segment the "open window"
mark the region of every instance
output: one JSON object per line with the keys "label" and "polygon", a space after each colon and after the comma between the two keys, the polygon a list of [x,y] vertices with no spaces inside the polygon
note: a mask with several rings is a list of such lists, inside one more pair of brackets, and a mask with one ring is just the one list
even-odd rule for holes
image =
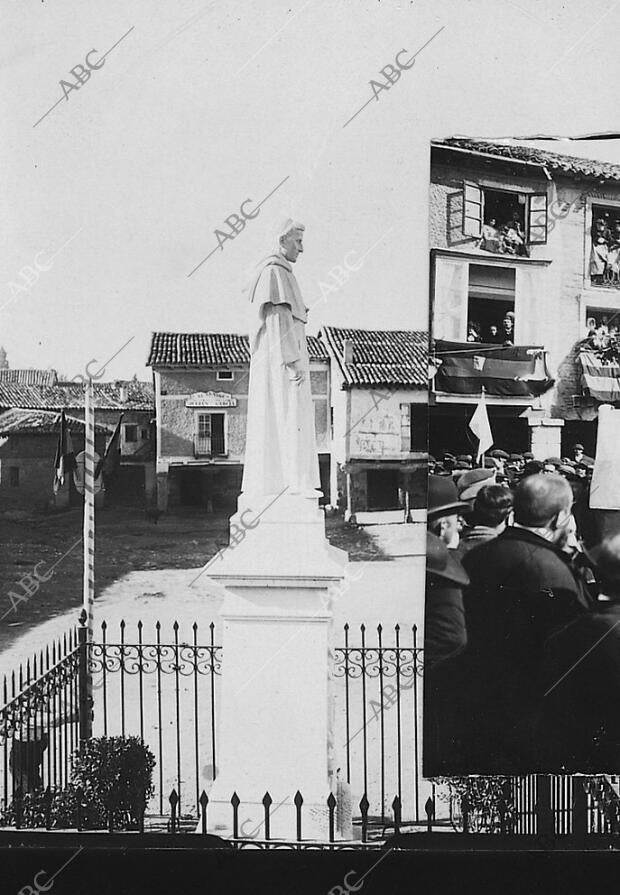
{"label": "open window", "polygon": [[467,341],[500,344],[515,341],[515,286],[516,278],[514,268],[469,264],[469,273],[467,313]]}
{"label": "open window", "polygon": [[198,413],[196,416],[195,449],[196,456],[220,456],[225,455],[226,451],[225,440],[225,413]]}
{"label": "open window", "polygon": [[590,285],[620,288],[620,208],[615,206],[609,206],[598,204],[592,204],[592,211],[591,244],[589,265]]}
{"label": "open window", "polygon": [[497,253],[528,256],[527,246],[547,243],[547,196],[545,192],[528,194],[515,191],[483,188],[472,182],[463,181],[463,235],[480,239],[479,247],[486,251]]}

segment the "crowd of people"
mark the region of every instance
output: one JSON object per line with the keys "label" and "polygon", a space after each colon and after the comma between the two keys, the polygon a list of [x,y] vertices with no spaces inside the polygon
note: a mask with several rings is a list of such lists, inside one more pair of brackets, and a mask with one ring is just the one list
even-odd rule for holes
{"label": "crowd of people", "polygon": [[528,252],[523,224],[518,212],[514,210],[510,218],[500,225],[495,217],[490,217],[483,225],[477,247],[489,252],[516,255],[528,257]]}
{"label": "crowd of people", "polygon": [[620,218],[614,219],[613,224],[607,216],[599,216],[594,222],[592,229],[592,242],[590,258],[590,278],[592,283],[596,285],[620,285]]}
{"label": "crowd of people", "polygon": [[603,364],[620,364],[620,331],[616,322],[616,314],[610,318],[607,314],[602,314],[598,319],[591,315],[587,321],[587,336],[582,340],[581,347],[595,353],[599,361]]}
{"label": "crowd of people", "polygon": [[504,316],[500,322],[492,323],[485,327],[480,322],[473,320],[468,323],[467,342],[481,342],[490,344],[507,345],[514,345],[514,327],[515,315],[513,311],[508,311]]}
{"label": "crowd of people", "polygon": [[432,776],[456,774],[503,774],[620,771],[620,711],[615,689],[620,697],[620,533],[600,536],[597,514],[589,509],[588,497],[593,461],[578,444],[567,457],[537,461],[530,455],[494,451],[482,467],[474,467],[471,456],[445,453],[440,460],[432,459],[429,479],[425,643],[425,774]]}

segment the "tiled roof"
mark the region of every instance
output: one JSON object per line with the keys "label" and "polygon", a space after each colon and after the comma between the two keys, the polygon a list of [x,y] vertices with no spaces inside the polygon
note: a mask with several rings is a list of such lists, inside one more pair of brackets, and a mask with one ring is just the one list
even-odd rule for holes
{"label": "tiled roof", "polygon": [[[46,434],[59,433],[60,413],[44,410],[29,410],[21,408],[14,408],[0,414],[0,436],[7,436],[13,434]],[[72,432],[84,432],[84,423],[79,419],[66,415],[68,427]],[[113,427],[96,423],[95,428],[96,433],[110,435],[113,431]]]}
{"label": "tiled roof", "polygon": [[[250,356],[248,335],[217,333],[186,333],[154,332],[147,366],[222,366],[249,363]],[[321,340],[315,336],[307,336],[307,342],[310,359],[315,360],[327,359],[328,355]]]}
{"label": "tiled roof", "polygon": [[557,172],[569,175],[577,175],[590,178],[620,181],[620,165],[594,160],[564,155],[523,145],[504,144],[461,137],[454,137],[443,140],[432,140],[432,146],[463,149],[483,154],[539,164]]}
{"label": "tiled roof", "polygon": [[[428,333],[406,330],[374,330],[352,329],[327,326],[322,328],[322,336],[343,375],[345,388],[355,385],[364,387],[387,386],[426,388],[428,384]],[[353,358],[351,363],[344,363],[344,339],[352,341]]]}
{"label": "tiled roof", "polygon": [[0,369],[0,383],[9,383],[25,385],[53,385],[57,383],[58,379],[56,370],[21,369]]}
{"label": "tiled roof", "polygon": [[[13,407],[56,410],[84,408],[84,388],[80,382],[60,382],[54,385],[28,385],[4,382],[0,378],[0,409]],[[103,410],[139,410],[154,411],[153,387],[148,382],[120,381],[113,382],[93,382],[94,407]],[[121,387],[126,388],[127,396],[125,400],[121,400]]]}

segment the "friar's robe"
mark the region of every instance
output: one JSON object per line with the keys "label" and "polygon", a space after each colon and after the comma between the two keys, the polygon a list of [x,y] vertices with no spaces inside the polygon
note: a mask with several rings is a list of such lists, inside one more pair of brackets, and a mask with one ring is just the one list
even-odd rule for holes
{"label": "friar's robe", "polygon": [[[283,255],[277,254],[268,257],[260,264],[249,288],[251,307],[249,340],[251,355],[245,459],[242,489],[245,496],[277,495],[286,488],[290,494],[300,493],[309,494],[320,488],[320,483],[305,327],[307,312],[291,265]],[[294,363],[303,373],[303,382],[297,383],[291,379],[294,373],[286,364]]]}

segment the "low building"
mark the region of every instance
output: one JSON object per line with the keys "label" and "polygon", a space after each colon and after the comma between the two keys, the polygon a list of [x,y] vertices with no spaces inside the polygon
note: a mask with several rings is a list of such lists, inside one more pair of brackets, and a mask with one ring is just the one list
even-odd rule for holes
{"label": "low building", "polygon": [[[430,397],[430,453],[472,453],[467,424],[484,387],[495,445],[514,451],[532,450],[538,458],[566,455],[578,440],[591,455],[595,447],[597,410],[601,401],[620,402],[620,354],[617,349],[620,317],[620,166],[546,151],[519,144],[454,138],[432,141],[430,201],[432,363],[435,371]],[[588,344],[588,332],[605,344],[612,343],[612,352]]]}
{"label": "low building", "polygon": [[[157,332],[153,334],[148,364],[153,370],[157,427],[156,460],[158,504],[160,508],[192,505],[225,510],[233,508],[241,487],[245,448],[250,357],[248,336],[236,334]],[[324,345],[318,337],[309,336],[307,340],[310,363],[310,376],[315,415],[316,443],[325,502],[329,502],[330,469],[329,358]]]}
{"label": "low building", "polygon": [[[42,410],[27,410],[17,408],[0,413],[0,507],[4,510],[34,510],[43,511],[54,506],[54,463],[60,428],[60,414],[54,411]],[[84,450],[84,422],[68,414],[66,418],[75,455]],[[105,450],[106,442],[112,433],[111,427],[95,424],[95,450],[101,456]],[[68,480],[65,485],[66,501],[77,505],[82,499]]]}
{"label": "low building", "polygon": [[426,508],[428,352],[428,334],[424,332],[356,329],[327,326],[320,331],[331,361],[331,401],[333,425],[331,486],[332,502],[345,512],[345,518],[358,517],[365,512],[396,511],[395,518],[408,517],[411,510]]}
{"label": "low building", "polygon": [[[108,499],[114,503],[142,503],[153,498],[155,489],[154,436],[154,402],[152,385],[134,379],[93,383],[93,402],[96,423],[105,426],[111,435],[122,412],[121,437],[121,465],[116,476],[109,486]],[[61,382],[54,371],[0,369],[0,412],[15,409],[49,411],[58,414],[62,409],[75,420],[84,420],[84,387],[80,382]]]}

